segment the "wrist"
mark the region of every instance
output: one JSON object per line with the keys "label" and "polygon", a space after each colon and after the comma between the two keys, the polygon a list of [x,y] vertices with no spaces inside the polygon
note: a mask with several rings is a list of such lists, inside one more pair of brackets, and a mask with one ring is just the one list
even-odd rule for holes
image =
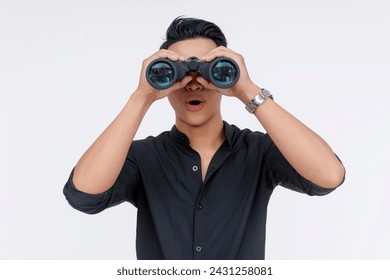
{"label": "wrist", "polygon": [[253,97],[259,94],[260,91],[261,93],[261,88],[255,84],[250,85],[252,86],[246,87],[244,88],[238,98],[246,105],[253,99]]}
{"label": "wrist", "polygon": [[273,97],[272,95],[269,91],[263,88],[262,88],[259,93],[254,96],[246,105],[245,108],[249,113],[253,114],[257,108],[263,104],[267,99],[272,99],[273,101]]}
{"label": "wrist", "polygon": [[149,108],[153,103],[156,100],[153,94],[154,93],[148,93],[144,91],[137,89],[132,94],[129,99],[129,102],[136,103],[137,103],[139,107]]}

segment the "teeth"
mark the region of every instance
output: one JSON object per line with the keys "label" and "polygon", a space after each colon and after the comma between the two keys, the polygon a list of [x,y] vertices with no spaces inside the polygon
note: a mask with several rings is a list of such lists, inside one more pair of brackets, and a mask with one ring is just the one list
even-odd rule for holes
{"label": "teeth", "polygon": [[188,103],[191,105],[198,105],[202,102],[198,100],[197,100],[193,100]]}

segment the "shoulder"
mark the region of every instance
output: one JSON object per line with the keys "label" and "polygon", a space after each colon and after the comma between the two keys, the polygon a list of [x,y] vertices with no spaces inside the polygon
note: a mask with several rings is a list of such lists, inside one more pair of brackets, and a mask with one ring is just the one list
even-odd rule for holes
{"label": "shoulder", "polygon": [[164,146],[167,141],[169,141],[169,131],[165,131],[160,134],[156,136],[148,136],[147,138],[134,140],[133,141],[130,147],[129,152],[129,156],[132,155],[146,155],[152,153],[157,150]]}
{"label": "shoulder", "polygon": [[232,145],[247,144],[256,143],[269,143],[270,141],[269,135],[265,133],[260,131],[254,130],[247,128],[242,129],[237,126],[233,124],[229,124],[226,122],[224,122],[225,129],[225,133],[228,140],[228,141],[232,143]]}
{"label": "shoulder", "polygon": [[170,131],[165,131],[156,136],[149,136],[143,139],[137,139],[133,141],[132,145],[141,145],[139,146],[146,145],[152,145],[161,142],[165,141],[169,136]]}

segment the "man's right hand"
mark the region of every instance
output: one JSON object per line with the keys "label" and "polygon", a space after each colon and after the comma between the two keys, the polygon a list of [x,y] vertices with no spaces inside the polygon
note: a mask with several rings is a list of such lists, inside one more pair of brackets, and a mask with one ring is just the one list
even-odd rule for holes
{"label": "man's right hand", "polygon": [[167,58],[173,61],[182,61],[186,59],[170,50],[162,49],[152,55],[143,61],[142,66],[138,88],[135,92],[138,92],[143,94],[151,99],[151,102],[164,98],[172,92],[180,89],[185,87],[193,78],[189,75],[185,77],[180,81],[176,82],[173,86],[167,89],[161,90],[156,89],[151,86],[148,82],[146,78],[146,70],[149,64],[154,60],[160,58]]}

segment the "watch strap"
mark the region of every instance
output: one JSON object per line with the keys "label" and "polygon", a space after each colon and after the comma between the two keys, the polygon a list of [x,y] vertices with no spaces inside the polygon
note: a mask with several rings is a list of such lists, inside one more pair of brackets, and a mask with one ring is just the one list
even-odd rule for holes
{"label": "watch strap", "polygon": [[245,107],[248,112],[250,113],[254,113],[254,112],[258,106],[260,106],[266,99],[271,98],[272,100],[274,99],[272,94],[267,90],[263,88],[262,88],[259,94],[254,97]]}

